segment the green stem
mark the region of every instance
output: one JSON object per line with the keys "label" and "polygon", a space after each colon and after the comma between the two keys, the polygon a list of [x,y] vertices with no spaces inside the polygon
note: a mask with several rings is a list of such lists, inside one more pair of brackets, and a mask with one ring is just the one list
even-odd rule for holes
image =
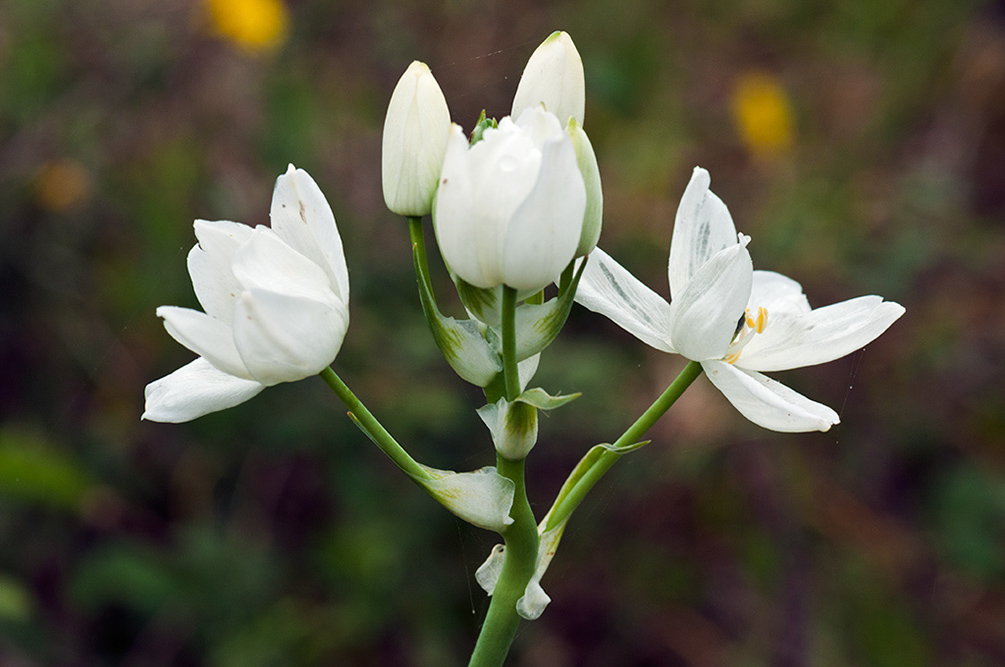
{"label": "green stem", "polygon": [[609,449],[605,449],[597,460],[579,479],[570,491],[564,495],[549,514],[545,530],[549,530],[561,524],[578,506],[588,492],[624,454],[623,449],[640,441],[643,436],[674,403],[687,388],[703,372],[700,362],[690,361],[675,379],[644,413],[627,429]]}
{"label": "green stem", "polygon": [[432,302],[433,309],[437,308],[431,281],[426,251],[421,217],[407,217],[411,242],[415,250],[414,255],[414,262],[418,280],[424,284]]}
{"label": "green stem", "polygon": [[520,393],[520,388],[516,352],[515,328],[517,289],[504,285],[501,318],[503,354],[503,364],[505,381],[506,399],[513,402]]}
{"label": "green stem", "polygon": [[517,601],[524,595],[527,585],[536,570],[539,544],[539,538],[536,521],[527,498],[524,479],[524,460],[513,461],[497,456],[497,469],[500,474],[512,480],[516,486],[513,504],[510,515],[515,521],[502,532],[505,543],[504,562],[491,599],[490,606],[469,663],[469,667],[497,667],[503,665],[521,620],[516,610]]}
{"label": "green stem", "polygon": [[409,455],[377,420],[334,371],[331,367],[327,367],[318,374],[345,405],[348,409],[350,418],[400,469],[410,476],[417,479],[431,479],[429,473]]}

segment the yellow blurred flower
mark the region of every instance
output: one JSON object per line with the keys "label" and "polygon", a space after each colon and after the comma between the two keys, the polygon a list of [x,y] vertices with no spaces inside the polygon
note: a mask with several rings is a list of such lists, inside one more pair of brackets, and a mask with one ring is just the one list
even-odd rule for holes
{"label": "yellow blurred flower", "polygon": [[54,212],[63,212],[76,208],[89,198],[91,190],[91,179],[83,167],[75,161],[67,159],[54,159],[44,164],[37,174],[34,181],[34,189],[36,200],[41,208]]}
{"label": "yellow blurred flower", "polygon": [[761,71],[748,71],[741,75],[734,89],[731,102],[733,117],[739,135],[750,152],[761,157],[771,157],[788,151],[794,143],[794,130],[792,104],[781,82],[774,75]]}
{"label": "yellow blurred flower", "polygon": [[212,27],[218,35],[249,51],[264,51],[273,49],[279,46],[285,41],[288,25],[288,10],[282,0],[205,0]]}

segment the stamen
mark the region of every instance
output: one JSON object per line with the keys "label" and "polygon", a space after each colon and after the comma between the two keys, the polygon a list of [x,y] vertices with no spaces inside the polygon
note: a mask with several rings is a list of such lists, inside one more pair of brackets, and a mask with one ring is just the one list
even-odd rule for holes
{"label": "stamen", "polygon": [[753,335],[763,332],[767,326],[768,314],[767,309],[759,306],[755,315],[751,314],[750,309],[746,310],[738,323],[733,342],[728,347],[727,354],[722,360],[731,364],[738,360],[745,345],[752,339]]}
{"label": "stamen", "polygon": [[756,317],[752,318],[749,309],[745,312],[745,319],[746,325],[757,333],[762,333],[766,327],[768,311],[763,307],[758,307]]}

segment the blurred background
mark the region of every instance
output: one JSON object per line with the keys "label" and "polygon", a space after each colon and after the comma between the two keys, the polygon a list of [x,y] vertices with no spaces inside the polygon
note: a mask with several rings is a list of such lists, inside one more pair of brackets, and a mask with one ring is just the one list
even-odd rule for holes
{"label": "blurred background", "polygon": [[[457,121],[469,130],[481,110],[503,117],[530,52],[554,29],[569,30],[583,56],[587,79],[586,127],[599,157],[606,201],[602,246],[663,295],[673,212],[695,164],[707,168],[741,231],[751,235],[754,262],[799,279],[815,306],[875,292],[905,305],[908,313],[869,348],[833,363],[774,376],[840,412],[843,423],[826,433],[779,435],[747,423],[703,377],[651,432],[652,444],[617,465],[576,513],[543,584],[554,601],[539,621],[523,624],[510,663],[523,666],[692,665],[1005,665],[1005,5],[971,0],[632,2],[265,0],[11,0],[0,9],[0,665],[449,665],[465,663],[488,602],[472,577],[496,539],[449,516],[395,469],[354,427],[320,379],[275,387],[237,408],[179,425],[141,422],[144,386],[194,358],[167,335],[153,310],[160,304],[197,306],[185,267],[195,217],[265,224],[274,180],[291,162],[313,174],[336,212],[350,268],[352,324],[335,369],[419,460],[435,467],[470,470],[493,462],[491,443],[475,413],[481,394],[453,376],[433,345],[418,306],[405,223],[384,209],[380,181],[380,134],[390,90],[413,58],[430,64]],[[529,464],[530,499],[543,514],[571,466],[593,443],[614,440],[674,377],[682,361],[649,349],[609,322],[577,307],[562,337],[545,354],[536,380],[549,391],[582,391],[580,400],[547,416]],[[438,264],[436,281],[445,296],[450,282]]]}

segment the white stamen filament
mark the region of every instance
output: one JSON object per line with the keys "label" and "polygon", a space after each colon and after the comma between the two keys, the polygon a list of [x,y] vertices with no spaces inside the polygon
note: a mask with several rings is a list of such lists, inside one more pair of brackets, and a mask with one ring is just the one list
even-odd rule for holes
{"label": "white stamen filament", "polygon": [[750,309],[746,309],[742,328],[737,334],[727,349],[727,352],[723,360],[728,363],[733,364],[738,360],[741,354],[742,350],[755,334],[763,333],[767,325],[768,317],[768,311],[763,307],[758,307],[755,314],[752,315]]}

